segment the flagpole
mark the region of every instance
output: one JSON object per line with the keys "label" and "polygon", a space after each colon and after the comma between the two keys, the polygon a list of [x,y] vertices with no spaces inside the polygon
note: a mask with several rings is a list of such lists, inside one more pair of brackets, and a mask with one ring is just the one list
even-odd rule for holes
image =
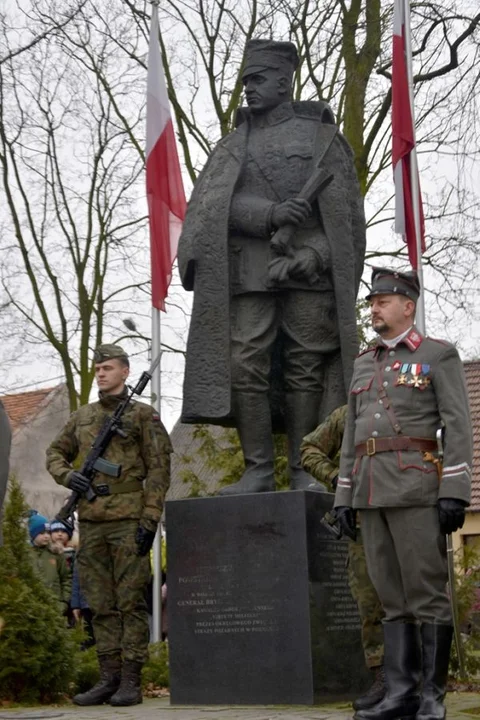
{"label": "flagpole", "polygon": [[[160,642],[162,633],[161,622],[161,580],[162,576],[161,559],[161,545],[162,541],[161,532],[161,520],[157,529],[153,547],[153,583],[152,616],[153,620],[152,629],[152,641],[156,643]],[[156,308],[152,306],[152,333],[151,352],[152,358],[156,358],[161,351],[161,318],[160,311]],[[161,418],[161,360],[153,374],[151,383],[152,393],[152,403]]]}
{"label": "flagpole", "polygon": [[413,132],[414,146],[410,154],[410,171],[412,198],[412,204],[414,220],[417,258],[417,272],[421,290],[420,296],[417,302],[416,315],[416,325],[421,333],[425,334],[426,330],[425,307],[425,293],[423,277],[422,254],[422,245],[420,211],[420,195],[418,165],[416,145],[416,133],[414,101],[413,64],[410,7],[410,0],[404,0],[404,9],[405,47],[407,72]]}

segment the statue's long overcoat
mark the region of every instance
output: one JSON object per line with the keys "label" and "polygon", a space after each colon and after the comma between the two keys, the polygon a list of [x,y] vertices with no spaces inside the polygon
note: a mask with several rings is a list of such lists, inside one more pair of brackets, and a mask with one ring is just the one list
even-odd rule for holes
{"label": "statue's long overcoat", "polygon": [[[231,198],[245,158],[248,132],[246,121],[233,132],[221,140],[210,156],[197,180],[189,203],[178,250],[179,270],[185,289],[195,291],[187,348],[182,417],[182,422],[197,423],[202,422],[225,425],[232,425],[231,402],[228,225]],[[322,415],[345,402],[358,346],[355,304],[363,267],[365,248],[365,223],[362,199],[354,167],[351,149],[340,133],[334,140],[323,162],[324,167],[334,175],[334,179],[318,198],[323,224],[330,246],[335,296],[341,343],[341,379],[332,377],[330,399],[322,403]],[[328,106],[317,103],[294,103],[295,112],[318,116],[320,142],[317,146],[317,157],[329,143],[335,130]]]}

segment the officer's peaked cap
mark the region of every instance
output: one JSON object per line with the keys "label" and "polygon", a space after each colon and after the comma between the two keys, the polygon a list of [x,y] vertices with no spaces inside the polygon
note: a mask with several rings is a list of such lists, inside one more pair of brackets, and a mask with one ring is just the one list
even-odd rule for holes
{"label": "officer's peaked cap", "polygon": [[415,270],[404,272],[386,268],[372,268],[371,289],[370,293],[367,297],[368,300],[376,295],[387,294],[398,294],[406,296],[416,303],[420,294],[420,285],[417,273]]}
{"label": "officer's peaked cap", "polygon": [[247,43],[246,50],[245,64],[242,76],[244,78],[249,75],[262,72],[268,69],[275,69],[288,75],[292,75],[294,70],[297,68],[299,61],[297,50],[293,43],[285,41],[278,41],[262,39],[252,39]]}
{"label": "officer's peaked cap", "polygon": [[121,346],[114,344],[103,344],[98,346],[94,352],[94,363],[102,363],[108,360],[117,358],[121,358],[128,361],[128,355]]}

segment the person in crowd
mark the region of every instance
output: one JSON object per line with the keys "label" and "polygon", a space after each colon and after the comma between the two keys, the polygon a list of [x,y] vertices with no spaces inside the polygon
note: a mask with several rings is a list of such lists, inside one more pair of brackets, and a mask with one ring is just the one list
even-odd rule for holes
{"label": "person in crowd", "polygon": [[82,620],[87,637],[81,646],[81,650],[85,650],[94,645],[95,641],[91,610],[81,589],[79,576],[78,565],[74,563],[73,571],[72,586],[70,605],[72,613],[75,623],[80,623]]}
{"label": "person in crowd", "polygon": [[[359,526],[357,526],[357,540],[348,539],[348,574],[351,593],[357,604],[362,626],[362,641],[366,665],[372,672],[373,682],[367,693],[353,702],[354,710],[359,710],[372,707],[385,696],[386,688],[383,661],[384,653],[382,619],[384,614],[380,600],[368,574],[364,549]],[[305,437],[301,446],[302,465],[313,477],[327,486],[330,491],[335,490],[337,484],[341,446],[343,438],[347,413],[347,405],[338,408],[321,424],[311,433]]]}
{"label": "person in crowd", "polygon": [[139,401],[130,401],[122,417],[120,432],[111,441],[103,458],[118,468],[111,474],[98,471],[91,486],[96,495],[92,503],[84,496],[91,482],[71,465],[76,461],[80,464],[87,455],[105,420],[128,395],[129,357],[119,345],[106,344],[97,348],[94,354],[95,374],[99,391],[99,400],[81,407],[72,414],[66,425],[47,450],[47,467],[55,481],[82,495],[78,505],[79,527],[79,550],[77,556],[80,584],[93,615],[93,625],[101,674],[100,680],[91,690],[76,695],[72,700],[79,705],[95,705],[107,702],[117,707],[142,703],[141,672],[147,656],[149,637],[146,590],[150,575],[149,553],[153,544],[170,480],[170,456],[172,449],[169,437],[155,409]]}
{"label": "person in crowd", "polygon": [[0,546],[3,544],[2,525],[3,504],[8,482],[9,468],[9,459],[11,444],[11,430],[7,414],[1,400],[0,401]]}
{"label": "person in crowd", "polygon": [[47,519],[36,511],[32,511],[28,521],[28,527],[32,550],[33,565],[46,586],[53,592],[58,602],[58,607],[62,615],[67,615],[71,590],[71,575],[63,555],[52,547],[49,524]]}
{"label": "person in crowd", "polygon": [[[374,707],[356,711],[356,720],[393,720],[415,716],[417,720],[442,720],[445,716],[444,700],[453,630],[451,603],[446,588],[448,579],[446,536],[462,527],[471,492],[472,434],[467,391],[462,362],[455,347],[447,342],[426,337],[415,327],[414,320],[420,285],[416,271],[406,272],[374,267],[369,297],[372,325],[379,337],[377,343],[356,358],[350,390],[335,502],[338,519],[345,534],[354,538],[356,534],[356,514],[359,510],[368,571],[384,610],[384,663],[388,692]],[[438,432],[443,434],[443,469],[438,460]]]}
{"label": "person in crowd", "polygon": [[50,523],[51,542],[58,547],[63,553],[68,567],[71,573],[73,573],[73,569],[75,557],[75,547],[72,545],[73,529],[69,524],[57,519],[53,519]]}

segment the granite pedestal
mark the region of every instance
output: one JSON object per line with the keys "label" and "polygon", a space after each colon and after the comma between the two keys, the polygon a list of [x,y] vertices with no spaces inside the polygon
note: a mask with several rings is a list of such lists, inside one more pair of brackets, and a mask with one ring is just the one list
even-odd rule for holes
{"label": "granite pedestal", "polygon": [[168,624],[171,702],[175,704],[307,704],[357,696],[365,690],[369,681],[362,650],[359,617],[348,587],[346,566],[348,541],[334,539],[321,522],[323,515],[332,507],[333,495],[296,491],[170,501],[166,506],[167,547]]}

